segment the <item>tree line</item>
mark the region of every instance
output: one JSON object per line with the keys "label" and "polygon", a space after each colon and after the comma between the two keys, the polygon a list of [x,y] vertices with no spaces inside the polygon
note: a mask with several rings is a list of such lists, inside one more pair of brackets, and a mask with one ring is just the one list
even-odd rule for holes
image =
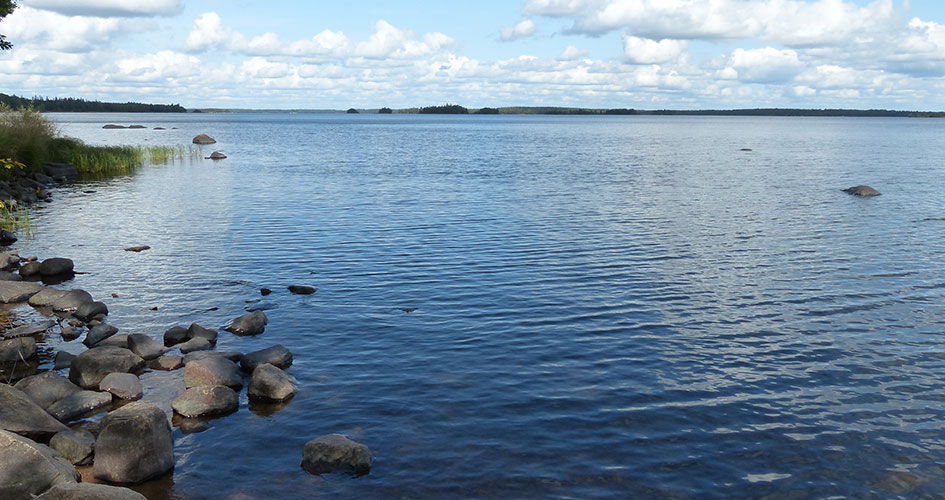
{"label": "tree line", "polygon": [[30,108],[42,112],[163,112],[183,113],[188,110],[178,104],[167,105],[163,104],[150,104],[133,102],[115,103],[96,101],[74,98],[44,98],[40,97],[26,98],[0,93],[0,104],[16,109],[23,108]]}

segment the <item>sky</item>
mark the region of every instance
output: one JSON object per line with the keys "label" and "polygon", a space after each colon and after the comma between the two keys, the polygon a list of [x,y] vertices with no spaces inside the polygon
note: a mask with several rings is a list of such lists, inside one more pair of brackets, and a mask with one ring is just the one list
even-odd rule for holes
{"label": "sky", "polygon": [[0,92],[24,96],[77,97],[96,100],[177,103],[189,108],[324,109],[410,107],[454,103],[473,108],[488,106],[566,106],[650,109],[719,109],[769,107],[945,110],[945,1],[929,0],[480,0],[473,2],[374,0],[340,1],[233,0],[18,0],[19,8],[0,22],[0,30],[15,46],[0,53]]}

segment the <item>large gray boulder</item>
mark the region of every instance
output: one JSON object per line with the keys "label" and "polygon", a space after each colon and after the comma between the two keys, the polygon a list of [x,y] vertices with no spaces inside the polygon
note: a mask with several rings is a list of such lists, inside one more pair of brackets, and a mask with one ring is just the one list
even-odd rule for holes
{"label": "large gray boulder", "polygon": [[64,377],[52,372],[45,372],[40,374],[31,376],[23,379],[16,383],[14,387],[22,392],[35,403],[44,410],[56,402],[83,390]]}
{"label": "large gray boulder", "polygon": [[260,311],[253,311],[253,312],[245,314],[233,320],[226,326],[226,330],[237,335],[256,335],[264,332],[268,319],[264,312]]}
{"label": "large gray boulder", "polygon": [[74,272],[74,262],[70,259],[58,257],[54,257],[42,261],[39,269],[41,276],[57,276]]}
{"label": "large gray boulder", "polygon": [[31,358],[37,354],[36,341],[30,337],[24,337],[5,340],[0,340],[0,363],[7,363],[17,361],[24,361]]}
{"label": "large gray boulder", "polygon": [[107,374],[116,372],[125,373],[135,372],[145,366],[145,361],[140,357],[124,348],[109,346],[91,348],[79,355],[71,364],[69,378],[72,382],[86,389],[97,389],[101,381]]}
{"label": "large gray boulder", "polygon": [[219,333],[215,330],[205,328],[193,322],[187,330],[187,335],[189,339],[201,338],[206,339],[211,345],[215,345]]}
{"label": "large gray boulder", "polygon": [[202,386],[189,388],[178,398],[172,402],[171,406],[175,412],[185,417],[192,418],[226,414],[237,410],[239,405],[238,394],[229,387],[219,385],[213,386]]}
{"label": "large gray boulder", "polygon": [[220,357],[236,363],[239,361],[242,356],[241,352],[233,351],[201,351],[189,353],[185,356],[183,362],[185,365],[192,362],[212,357]]}
{"label": "large gray boulder", "polygon": [[33,261],[22,265],[19,269],[19,273],[22,278],[32,278],[40,275],[40,269],[41,263]]}
{"label": "large gray boulder", "polygon": [[173,469],[174,465],[173,443],[171,429],[166,416],[160,408],[148,402],[136,401],[106,415],[101,422],[99,435],[95,445],[95,456],[93,472],[95,478],[113,483],[126,484],[137,484],[164,475]]}
{"label": "large gray boulder", "polygon": [[82,343],[88,347],[94,347],[104,340],[116,334],[119,330],[118,328],[107,324],[102,324],[91,327]]}
{"label": "large gray boulder", "polygon": [[84,304],[93,302],[93,298],[89,293],[79,289],[74,290],[70,290],[57,299],[53,300],[50,306],[57,312],[75,312],[78,308]]}
{"label": "large gray boulder", "polygon": [[31,297],[41,291],[44,287],[38,284],[29,282],[5,281],[0,281],[0,303],[18,303],[27,301]]}
{"label": "large gray boulder", "polygon": [[88,465],[92,463],[93,449],[95,438],[91,433],[83,429],[69,429],[58,433],[51,438],[49,446],[53,449],[57,451],[72,464],[80,466]]}
{"label": "large gray boulder", "polygon": [[110,406],[112,402],[112,397],[110,393],[84,390],[70,395],[54,403],[47,408],[46,411],[61,422],[67,423]]}
{"label": "large gray boulder", "polygon": [[143,391],[142,386],[138,377],[131,373],[110,373],[103,378],[99,385],[100,390],[110,393],[120,399],[133,401],[141,399],[143,395]]}
{"label": "large gray boulder", "polygon": [[32,500],[37,495],[59,484],[76,483],[79,479],[79,475],[74,466],[65,459],[57,452],[46,446],[10,432],[0,430],[0,494],[4,500]]}
{"label": "large gray boulder", "polygon": [[317,438],[305,444],[303,451],[303,458],[301,467],[308,472],[314,474],[320,474],[330,472],[334,470],[349,470],[359,474],[368,473],[373,462],[373,456],[367,446],[351,440],[339,434],[329,434]]}
{"label": "large gray boulder", "polygon": [[202,133],[194,137],[192,143],[200,145],[205,145],[214,144],[218,142],[206,134]]}
{"label": "large gray boulder", "polygon": [[89,302],[79,305],[73,315],[82,322],[88,322],[98,317],[99,319],[103,316],[108,315],[108,309],[106,304],[102,302],[96,302]]}
{"label": "large gray boulder", "polygon": [[146,360],[151,360],[161,356],[164,352],[163,346],[149,336],[144,334],[130,334],[128,340],[128,346],[130,350],[141,357]]}
{"label": "large gray boulder", "polygon": [[178,345],[181,353],[186,354],[198,351],[203,351],[211,349],[213,346],[207,338],[195,338]]}
{"label": "large gray boulder", "polygon": [[186,363],[184,370],[184,381],[187,388],[202,386],[210,386],[221,385],[237,389],[243,386],[242,375],[238,366],[224,357],[215,356]]}
{"label": "large gray boulder", "polygon": [[164,332],[164,346],[170,347],[185,342],[189,339],[188,334],[188,330],[180,326],[174,326]]}
{"label": "large gray boulder", "polygon": [[293,397],[296,392],[295,384],[291,376],[290,376],[282,370],[270,364],[266,363],[256,367],[252,373],[248,389],[248,397],[255,399],[259,399],[273,401],[284,401]]}
{"label": "large gray boulder", "polygon": [[285,369],[292,365],[293,358],[292,354],[288,349],[281,345],[276,345],[265,349],[245,354],[240,359],[240,364],[243,370],[252,373],[258,365],[268,363],[279,368]]}
{"label": "large gray boulder", "polygon": [[130,489],[121,487],[102,484],[88,483],[76,483],[74,484],[63,484],[57,485],[35,499],[36,500],[147,500],[145,496]]}
{"label": "large gray boulder", "polygon": [[[34,295],[30,297],[28,301],[29,305],[36,307],[51,307],[55,301],[60,299],[70,292],[68,290],[64,290],[46,287],[48,288],[44,288]],[[89,300],[91,301],[91,296],[89,296]]]}
{"label": "large gray boulder", "polygon": [[56,420],[19,390],[6,384],[0,384],[0,429],[18,434],[40,442],[47,442],[56,433],[67,429],[64,425]]}
{"label": "large gray boulder", "polygon": [[154,370],[169,371],[176,370],[184,366],[183,358],[181,356],[173,355],[163,355],[153,360],[149,363],[149,367]]}

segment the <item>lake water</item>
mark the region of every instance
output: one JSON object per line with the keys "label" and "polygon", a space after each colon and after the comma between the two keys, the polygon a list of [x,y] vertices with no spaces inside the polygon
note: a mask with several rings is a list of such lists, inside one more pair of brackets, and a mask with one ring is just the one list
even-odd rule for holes
{"label": "lake water", "polygon": [[[172,325],[219,327],[254,304],[269,306],[267,332],[251,339],[222,332],[217,349],[247,352],[282,343],[294,352],[299,394],[283,408],[250,406],[243,390],[239,412],[210,422],[209,430],[188,435],[174,428],[177,465],[173,477],[149,486],[152,498],[262,499],[353,498],[880,498],[933,496],[945,491],[945,120],[848,118],[331,115],[305,114],[161,115],[55,114],[63,132],[96,144],[187,144],[199,132],[215,137],[226,161],[191,159],[142,168],[133,175],[57,190],[53,204],[33,211],[34,238],[17,245],[22,255],[71,256],[82,274],[66,286],[84,288],[110,306],[109,321],[126,332],[160,336]],[[299,468],[303,444],[325,433],[341,433],[370,446],[377,460],[369,476],[310,475]],[[164,405],[182,391],[181,372],[144,373],[145,396]],[[862,200],[839,190],[868,183],[884,195]],[[311,297],[288,294],[291,283],[318,287]],[[145,130],[101,130],[104,123],[144,124]],[[80,352],[82,346],[51,341],[54,348]],[[153,249],[136,255],[122,248],[149,244]]]}

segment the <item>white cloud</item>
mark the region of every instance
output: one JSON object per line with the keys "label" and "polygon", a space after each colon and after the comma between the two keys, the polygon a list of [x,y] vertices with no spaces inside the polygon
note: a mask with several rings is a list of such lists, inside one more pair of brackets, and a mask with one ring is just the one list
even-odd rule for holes
{"label": "white cloud", "polygon": [[178,13],[181,9],[180,0],[84,0],[80,1],[72,0],[24,0],[22,5],[54,12],[70,16],[107,17],[135,17],[170,16]]}
{"label": "white cloud", "polygon": [[74,53],[87,52],[107,45],[114,34],[122,30],[122,20],[84,17],[69,17],[53,12],[34,9],[24,6],[17,9],[3,20],[3,34],[16,45],[17,49],[36,48]]}
{"label": "white cloud", "polygon": [[736,49],[729,55],[726,66],[722,71],[721,77],[736,75],[738,80],[750,83],[780,83],[790,81],[803,70],[803,66],[798,57],[798,53],[793,50],[781,50],[771,47],[756,49]]}
{"label": "white cloud", "polygon": [[665,39],[657,41],[649,39],[640,38],[629,35],[624,35],[623,39],[624,45],[624,54],[628,61],[638,64],[644,64],[665,63],[677,59],[685,50],[688,46],[688,42],[685,41]]}
{"label": "white cloud", "polygon": [[589,51],[581,49],[573,45],[568,45],[564,50],[557,58],[557,60],[562,61],[571,61],[583,58],[589,55]]}
{"label": "white cloud", "polygon": [[536,33],[537,28],[534,22],[530,19],[523,19],[523,20],[514,25],[500,28],[500,39],[504,41],[511,41],[532,36]]}

